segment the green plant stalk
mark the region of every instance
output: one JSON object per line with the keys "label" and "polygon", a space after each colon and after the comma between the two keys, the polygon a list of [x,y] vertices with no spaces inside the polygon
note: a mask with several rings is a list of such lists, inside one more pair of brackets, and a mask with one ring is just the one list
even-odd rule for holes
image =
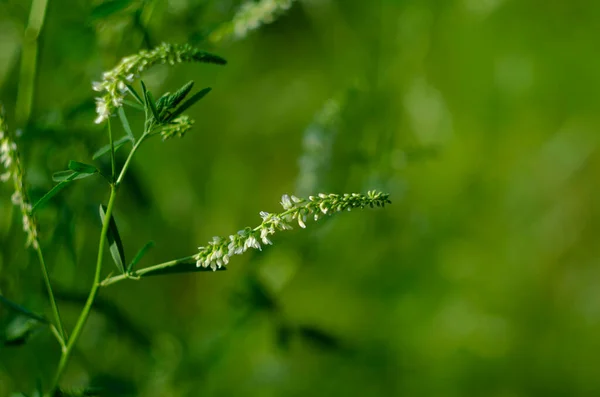
{"label": "green plant stalk", "polygon": [[66,346],[61,356],[56,373],[49,392],[48,397],[52,396],[68,363],[70,356],[77,341],[88,318],[94,301],[100,286],[100,279],[105,245],[107,238],[107,232],[112,213],[117,191],[115,186],[111,185],[111,191],[105,217],[102,228],[99,245],[95,274],[93,284],[86,302]]}
{"label": "green plant stalk", "polygon": [[65,332],[63,326],[60,314],[54,295],[50,281],[48,272],[41,249],[38,244],[36,250],[40,264],[45,284],[47,290],[53,313],[54,318],[60,339],[61,347],[65,348],[64,347],[65,343],[67,343],[67,337]]}
{"label": "green plant stalk", "polygon": [[121,183],[126,173],[126,172],[130,165],[132,159],[135,153],[139,148],[139,147],[144,140],[148,137],[149,133],[145,130],[144,132],[140,138],[135,144],[130,152],[116,181],[115,185],[116,185],[117,188]]}
{"label": "green plant stalk", "polygon": [[[68,363],[72,351],[88,318],[99,288],[101,285],[100,280],[102,264],[107,235],[108,228],[112,213],[118,187],[122,181],[135,153],[139,148],[144,139],[149,135],[148,131],[144,131],[142,135],[131,150],[116,182],[111,185],[111,192],[102,228],[100,240],[96,268],[93,284],[84,307],[73,330],[73,332],[61,356],[58,366],[48,397],[52,396]],[[112,145],[112,135],[109,124],[109,139]],[[112,147],[112,153],[114,154],[114,147]]]}
{"label": "green plant stalk", "polygon": [[144,275],[144,274],[158,270],[164,269],[184,263],[188,263],[193,260],[195,261],[195,255],[186,257],[173,260],[155,265],[137,270],[128,274],[121,274],[116,276],[110,277],[101,282],[99,286],[104,287],[114,284],[114,283],[128,279],[135,279]]}
{"label": "green plant stalk", "polygon": [[109,140],[111,151],[111,183],[113,183],[115,179],[116,172],[115,163],[115,155],[114,144],[112,134],[110,119],[106,122],[108,122],[108,130]]}
{"label": "green plant stalk", "polygon": [[25,30],[19,76],[19,88],[16,101],[16,119],[18,124],[22,126],[27,124],[29,120],[31,112],[34,94],[36,74],[37,70],[38,46],[38,41],[44,22],[47,8],[48,0],[33,0],[29,17],[28,24]]}

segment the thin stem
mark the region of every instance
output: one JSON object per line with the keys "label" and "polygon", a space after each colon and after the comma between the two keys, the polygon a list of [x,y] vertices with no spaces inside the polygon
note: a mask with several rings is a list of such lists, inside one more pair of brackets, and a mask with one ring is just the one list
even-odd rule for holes
{"label": "thin stem", "polygon": [[128,274],[121,274],[116,276],[110,277],[101,282],[99,286],[104,287],[114,284],[114,283],[128,279],[135,279],[140,277],[148,273],[178,265],[184,263],[188,263],[193,260],[195,260],[195,255],[166,262],[152,266],[137,270]]}
{"label": "thin stem", "polygon": [[116,182],[116,186],[118,187],[122,181],[130,164],[133,157],[135,153],[138,149],[141,144],[149,134],[146,130],[135,144],[129,154],[122,169],[118,178]]}
{"label": "thin stem", "polygon": [[100,285],[100,280],[103,257],[109,223],[111,217],[116,196],[116,190],[115,186],[111,185],[111,189],[110,196],[102,228],[99,245],[95,274],[93,284],[86,302],[74,328],[66,347],[61,356],[59,363],[49,394],[50,397],[56,388],[69,360],[70,356],[77,341],[88,318]]}
{"label": "thin stem", "polygon": [[31,112],[34,94],[37,67],[38,49],[38,41],[44,22],[47,8],[48,0],[33,0],[31,7],[28,23],[25,31],[20,65],[19,80],[19,89],[17,94],[16,107],[16,117],[18,125],[24,125],[28,123]]}
{"label": "thin stem", "polygon": [[59,332],[56,327],[52,324],[49,325],[49,326],[52,333],[55,337],[59,343],[61,347],[61,352],[63,352],[66,350],[66,346],[65,341],[61,336],[59,333]]}
{"label": "thin stem", "polygon": [[40,264],[45,284],[47,290],[53,313],[55,324],[62,340],[63,346],[65,342],[66,344],[67,338],[63,326],[59,311],[54,295],[50,281],[49,276],[42,252],[38,244],[36,250]]}
{"label": "thin stem", "polygon": [[108,120],[108,129],[109,141],[111,153],[111,171],[112,169],[111,176],[111,183],[114,182],[116,174],[115,161],[115,157],[114,144],[112,135],[112,131],[111,127],[110,118]]}

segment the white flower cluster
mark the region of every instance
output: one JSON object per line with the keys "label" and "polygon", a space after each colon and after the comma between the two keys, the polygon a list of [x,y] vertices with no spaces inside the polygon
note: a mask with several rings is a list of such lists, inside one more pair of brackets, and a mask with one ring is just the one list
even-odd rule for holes
{"label": "white flower cluster", "polygon": [[199,253],[195,255],[196,265],[215,270],[228,264],[231,256],[245,253],[249,248],[262,249],[261,244],[271,245],[272,243],[269,237],[277,232],[292,229],[291,222],[295,219],[302,228],[306,227],[307,216],[312,215],[315,221],[324,215],[329,215],[354,208],[374,207],[375,206],[382,207],[387,203],[391,203],[389,195],[374,191],[370,191],[365,195],[355,193],[342,195],[334,194],[320,194],[316,196],[310,196],[308,200],[286,195],[282,196],[282,204],[284,212],[277,214],[261,212],[262,223],[253,229],[248,227],[226,238],[216,236],[207,246],[199,247]]}
{"label": "white flower cluster", "polygon": [[32,213],[32,206],[29,201],[25,189],[23,172],[20,163],[16,143],[9,138],[4,118],[3,109],[0,106],[0,163],[4,167],[4,172],[0,173],[0,181],[7,182],[12,179],[15,191],[11,198],[13,204],[20,207],[22,217],[23,229],[27,236],[26,246],[33,246],[36,250],[39,246],[37,228],[37,224]]}
{"label": "white flower cluster", "polygon": [[227,63],[224,59],[212,54],[205,52],[186,44],[182,45],[164,43],[151,50],[143,50],[136,54],[123,58],[115,68],[103,74],[103,80],[99,82],[93,82],[92,86],[95,91],[106,93],[102,96],[96,98],[96,111],[98,116],[95,121],[98,125],[109,118],[117,108],[121,107],[127,91],[127,85],[132,83],[144,71],[156,64],[168,64],[173,65],[186,62],[202,62],[220,64]]}
{"label": "white flower cluster", "polygon": [[231,37],[238,39],[244,38],[249,32],[254,30],[265,24],[272,23],[281,13],[290,8],[294,0],[261,0],[257,2],[253,1],[248,1],[242,5],[231,21],[211,34],[210,40],[214,42],[218,42]]}

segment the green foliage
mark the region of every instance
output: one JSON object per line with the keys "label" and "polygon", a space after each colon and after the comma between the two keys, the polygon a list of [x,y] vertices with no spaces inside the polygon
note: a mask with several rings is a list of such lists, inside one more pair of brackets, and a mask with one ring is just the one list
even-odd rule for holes
{"label": "green foliage", "polygon": [[[224,64],[224,59],[186,45],[181,46],[164,44],[150,51],[142,51],[137,54],[123,59],[116,68],[103,74],[103,82],[93,84],[94,90],[107,92],[104,97],[97,98],[97,124],[107,120],[113,113],[117,113],[126,136],[114,142],[110,122],[107,127],[109,144],[94,152],[94,160],[109,152],[112,173],[110,178],[105,176],[110,185],[110,195],[108,205],[99,204],[99,212],[102,228],[100,236],[94,281],[70,336],[65,332],[41,249],[35,239],[35,245],[54,316],[52,323],[3,298],[3,302],[21,314],[25,321],[18,322],[7,328],[4,345],[22,345],[41,323],[49,326],[61,347],[61,354],[53,381],[48,390],[49,394],[63,394],[59,385],[78,340],[87,321],[100,288],[128,279],[138,280],[147,276],[196,273],[211,270],[224,270],[230,256],[242,254],[249,248],[261,249],[260,241],[264,244],[272,244],[268,237],[278,231],[291,229],[290,221],[296,220],[301,227],[305,227],[306,215],[312,215],[316,221],[320,216],[357,208],[383,206],[390,201],[387,194],[370,191],[367,195],[353,194],[339,195],[335,194],[312,196],[306,200],[284,194],[282,204],[285,211],[280,214],[261,213],[264,222],[254,229],[246,228],[226,239],[215,237],[207,247],[201,247],[196,255],[174,260],[135,270],[134,267],[154,244],[148,242],[127,266],[123,241],[113,214],[116,198],[135,154],[145,140],[160,134],[164,140],[174,137],[183,137],[194,123],[184,112],[207,95],[211,88],[205,88],[188,97],[195,83],[189,81],[173,94],[165,93],[156,101],[144,81],[140,81],[142,97],[129,85],[141,72],[157,62],[173,64],[190,61]],[[32,214],[73,181],[101,173],[96,166],[72,160],[68,164],[68,170],[54,173],[52,179],[59,183],[30,208],[26,199],[27,195],[22,169],[17,165],[19,160],[15,143],[5,136],[7,128],[1,117],[2,163],[8,174],[3,180],[13,177],[23,212],[25,229],[29,233],[38,232]],[[143,130],[137,140],[124,109],[125,94],[130,94],[143,109],[145,117]],[[120,274],[101,280],[104,250],[106,244]],[[111,2],[97,7],[93,13],[93,18],[103,18],[124,8],[129,4]],[[114,153],[127,142],[132,142],[133,146],[119,171]],[[329,340],[323,334],[306,332],[301,327],[299,333],[322,343]],[[265,298],[267,294],[253,294]],[[276,305],[270,304],[272,311]]]}
{"label": "green foliage", "polygon": [[[69,338],[95,278],[99,237],[98,204],[107,204],[109,183],[98,177],[71,184],[38,210],[27,251],[21,210],[53,188],[52,172],[63,170],[67,179],[69,158],[111,170],[106,124],[94,125],[94,97],[107,94],[89,92],[90,80],[103,81],[102,71],[120,63],[121,57],[157,48],[163,40],[186,42],[228,58],[226,69],[203,63],[155,64],[125,84],[122,105],[109,115],[116,149],[115,178],[144,133],[145,117],[139,78],[159,101],[194,79],[195,85],[177,107],[205,86],[215,90],[180,115],[196,121],[182,140],[159,141],[179,128],[165,118],[141,143],[118,186],[114,208],[129,267],[139,248],[152,239],[157,245],[124,275],[115,268],[105,245],[99,291],[59,384],[65,391],[83,391],[86,387],[130,382],[137,396],[256,395],[433,396],[594,396],[600,393],[597,350],[598,321],[597,208],[599,164],[597,94],[600,85],[595,48],[598,8],[594,2],[546,2],[542,8],[530,1],[298,1],[266,20],[215,39],[222,26],[231,27],[246,3],[256,7],[269,1],[137,1],[103,18],[91,19],[94,8],[107,2],[51,1],[45,17],[26,15],[32,2],[0,1],[0,100],[5,103],[8,138],[18,146],[24,186],[33,200],[12,205],[14,167],[7,183],[0,183],[0,292],[55,324],[33,242],[39,241]],[[316,192],[365,192],[371,188],[391,193],[393,204],[380,211],[354,210],[315,222],[307,215],[306,229],[273,234],[272,246],[235,256],[228,271],[211,273],[211,268],[197,268],[193,257],[204,242],[261,224],[258,209],[279,213],[277,202],[285,191],[304,198]],[[50,328],[38,322],[22,346],[0,347],[0,397],[41,394],[48,391],[62,351]],[[0,303],[0,331],[31,320]],[[165,268],[199,272],[144,277]],[[124,113],[135,140],[129,136],[118,109]],[[89,159],[103,145],[106,151],[95,162]]]}
{"label": "green foliage", "polygon": [[[125,136],[113,142],[114,150],[115,152],[128,142],[132,142],[131,137],[129,136]],[[111,151],[111,146],[112,145],[108,144],[103,146],[94,153],[92,157],[95,160]]]}
{"label": "green foliage", "polygon": [[49,325],[48,321],[40,315],[33,312],[16,303],[11,301],[0,294],[0,303],[17,314],[10,322],[3,327],[3,331],[0,335],[3,345],[9,347],[19,346],[25,344],[30,336],[38,329],[42,326]]}

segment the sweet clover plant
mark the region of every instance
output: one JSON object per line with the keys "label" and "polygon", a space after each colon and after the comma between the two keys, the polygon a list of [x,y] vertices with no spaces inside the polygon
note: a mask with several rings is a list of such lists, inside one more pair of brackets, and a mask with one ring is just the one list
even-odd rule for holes
{"label": "sweet clover plant", "polygon": [[[304,199],[291,195],[282,195],[282,212],[260,212],[261,222],[255,227],[246,227],[226,237],[215,237],[189,256],[138,269],[137,264],[151,245],[145,245],[130,263],[125,260],[124,247],[113,214],[125,176],[137,152],[146,141],[154,137],[160,137],[164,140],[183,137],[195,123],[185,113],[189,108],[207,95],[211,89],[205,88],[193,93],[194,83],[190,81],[174,92],[156,96],[149,91],[141,78],[143,72],[157,64],[172,65],[193,62],[226,65],[226,60],[188,45],[162,44],[151,50],[145,50],[124,58],[111,70],[104,73],[101,80],[93,83],[92,88],[100,94],[96,99],[96,124],[106,124],[108,144],[94,153],[93,160],[103,156],[110,156],[110,170],[106,171],[95,165],[73,161],[69,162],[66,170],[53,173],[53,180],[58,184],[33,204],[28,196],[24,173],[14,136],[9,132],[4,111],[0,115],[0,145],[1,181],[15,186],[11,201],[20,209],[27,247],[36,251],[52,312],[51,320],[31,311],[0,294],[0,302],[34,322],[47,326],[61,347],[61,353],[52,383],[45,388],[46,395],[61,395],[59,384],[90,313],[100,289],[125,280],[138,280],[150,275],[225,269],[233,257],[252,249],[259,250],[272,243],[273,234],[293,228],[293,224],[305,228],[310,219],[316,221],[340,212],[369,207],[381,207],[390,202],[388,194],[370,190],[367,194],[317,194]],[[73,328],[67,331],[62,321],[40,243],[36,212],[68,185],[93,176],[107,184],[109,192],[108,202],[98,205],[99,216],[102,221],[93,281],[86,301]],[[144,129],[136,133],[132,128],[126,115],[131,112],[141,112],[144,116]],[[108,250],[118,270],[118,274],[103,277],[104,254]],[[127,143],[132,146],[122,167],[118,168],[115,159],[115,152],[124,148]],[[126,136],[115,139],[111,125],[117,120],[122,126]]]}

